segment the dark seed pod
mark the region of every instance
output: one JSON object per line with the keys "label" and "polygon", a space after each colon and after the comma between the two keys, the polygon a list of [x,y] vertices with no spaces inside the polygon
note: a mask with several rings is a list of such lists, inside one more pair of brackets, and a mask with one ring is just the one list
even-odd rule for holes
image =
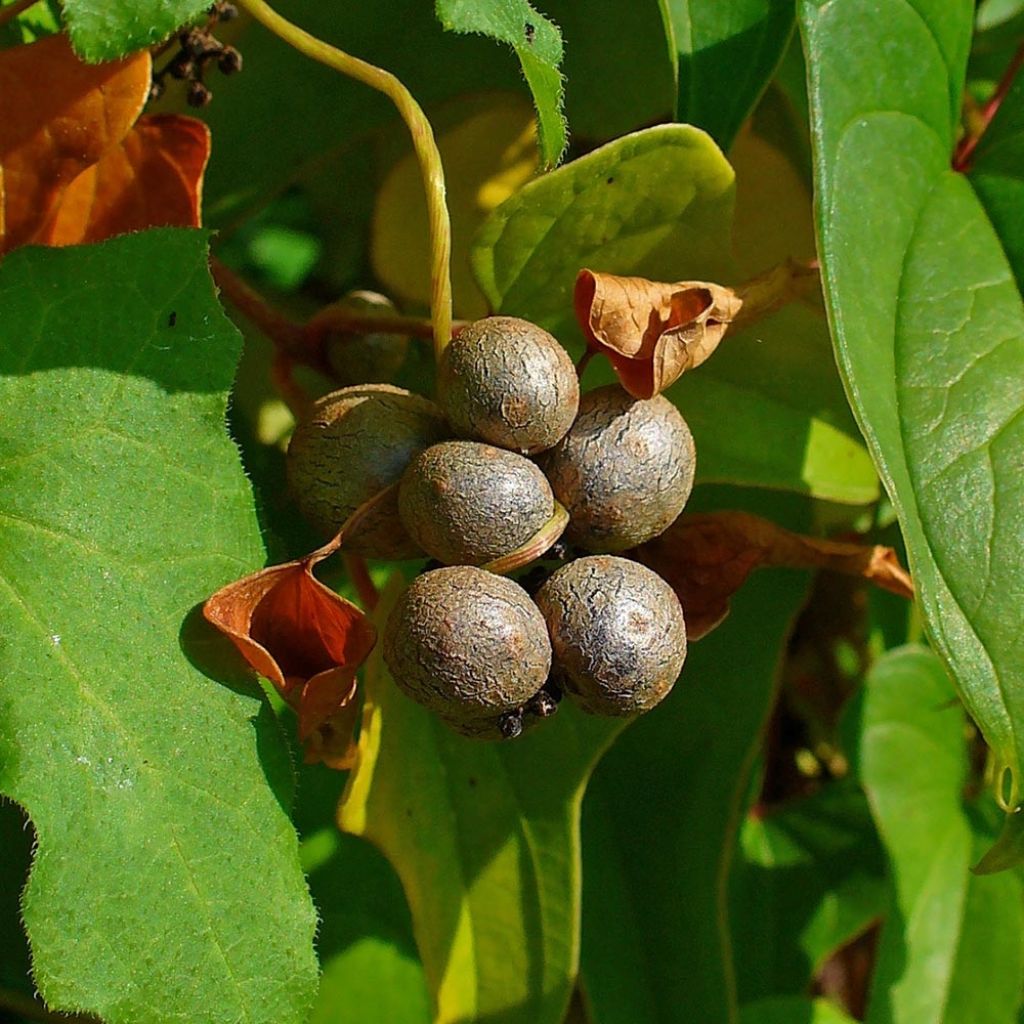
{"label": "dark seed pod", "polygon": [[565,438],[538,460],[547,475],[556,498],[567,508],[571,520],[564,539],[591,552],[614,552],[634,547],[662,533],[680,514],[692,489],[695,470],[695,447],[689,428],[677,409],[661,395],[644,401],[633,398],[618,385],[609,385],[583,395],[578,418]]}
{"label": "dark seed pod", "polygon": [[[394,379],[406,358],[409,341],[408,337],[396,334],[377,332],[362,335],[345,333],[335,331],[327,335],[324,341],[324,354],[338,382],[347,386],[366,383],[387,382]],[[396,308],[387,297],[376,292],[362,290],[352,292],[341,299],[338,305],[355,313],[396,314]]]}
{"label": "dark seed pod", "polygon": [[464,735],[495,739],[517,735],[522,726],[521,709],[543,688],[550,669],[552,651],[542,616],[525,592],[513,581],[470,566],[455,566],[434,570],[415,578],[393,609],[384,632],[383,657],[395,681],[407,695],[440,716],[451,727]]}
{"label": "dark seed pod", "polygon": [[424,551],[447,565],[483,565],[522,546],[548,522],[554,514],[554,500],[548,482],[539,468],[523,456],[492,446],[468,441],[446,441],[427,449],[414,458],[403,475],[398,497],[401,519],[408,533]]}
{"label": "dark seed pod", "polygon": [[[331,536],[359,506],[399,480],[414,455],[447,436],[449,431],[440,410],[430,401],[397,387],[380,384],[340,389],[318,400],[305,420],[297,426],[288,450],[288,482],[304,517],[326,538]],[[397,512],[397,496],[376,508],[346,542],[346,549],[360,555],[391,559],[412,558],[422,554],[418,546],[406,533]]]}
{"label": "dark seed pod", "polygon": [[631,560],[612,556],[588,556],[574,561],[556,571],[535,598],[548,627],[553,649],[554,678],[565,686],[566,692],[585,712],[611,716],[626,716],[650,710],[669,693],[680,673],[687,650],[686,629],[679,600],[669,585],[653,571]]}
{"label": "dark seed pod", "polygon": [[478,320],[459,333],[446,348],[438,370],[438,400],[457,435],[480,440],[525,454],[535,454],[559,442],[574,421],[579,403],[579,386],[575,369],[565,349],[545,330],[520,318],[501,316]]}

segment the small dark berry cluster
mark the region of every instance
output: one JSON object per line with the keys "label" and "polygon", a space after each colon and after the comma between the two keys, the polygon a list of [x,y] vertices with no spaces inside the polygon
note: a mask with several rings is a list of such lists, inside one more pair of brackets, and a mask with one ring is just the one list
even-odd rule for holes
{"label": "small dark berry cluster", "polygon": [[[397,685],[462,735],[508,739],[553,713],[563,692],[588,713],[623,716],[650,710],[672,689],[686,656],[686,632],[679,600],[667,583],[647,567],[619,554],[660,534],[679,516],[694,484],[695,453],[692,435],[678,410],[663,397],[637,401],[615,384],[580,395],[576,372],[564,348],[542,328],[514,317],[491,317],[470,325],[448,344],[439,367],[438,404],[388,385],[346,387],[316,402],[312,415],[297,427],[289,449],[290,484],[307,519],[330,535],[362,504],[397,483],[345,542],[353,553],[395,559],[428,556],[435,561],[404,591],[385,625],[383,656]],[[517,582],[504,575],[556,553],[558,566],[535,565]]]}
{"label": "small dark berry cluster", "polygon": [[214,64],[222,74],[229,75],[242,70],[242,57],[238,50],[221,42],[212,33],[212,27],[218,23],[232,20],[238,16],[237,8],[225,0],[220,0],[209,9],[206,26],[183,29],[175,38],[180,48],[160,69],[154,69],[149,99],[156,100],[164,94],[168,78],[187,82],[187,102],[193,107],[200,108],[209,104],[213,94],[204,81],[204,76],[210,65]]}

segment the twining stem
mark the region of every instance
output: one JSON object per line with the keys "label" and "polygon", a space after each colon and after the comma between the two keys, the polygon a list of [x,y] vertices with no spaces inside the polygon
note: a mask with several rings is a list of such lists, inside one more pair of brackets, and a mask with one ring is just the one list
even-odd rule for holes
{"label": "twining stem", "polygon": [[272,340],[280,352],[298,361],[309,361],[303,325],[293,320],[266,301],[264,297],[216,257],[212,257],[210,263],[211,272],[217,286],[233,305],[265,335]]}
{"label": "twining stem", "polygon": [[1010,90],[1014,80],[1024,63],[1024,42],[1018,48],[991,97],[982,110],[976,129],[962,138],[955,151],[952,166],[955,171],[964,172],[970,170],[972,156],[979,142],[984,135]]}
{"label": "twining stem", "polygon": [[365,610],[371,612],[376,609],[379,599],[379,595],[367,568],[365,560],[360,556],[345,552],[343,556],[346,569]]}
{"label": "twining stem", "polygon": [[391,99],[408,127],[424,181],[431,241],[431,316],[435,355],[439,359],[451,337],[452,315],[452,296],[450,272],[451,230],[446,200],[443,167],[431,127],[421,108],[403,84],[392,74],[323,42],[282,17],[262,0],[239,0],[239,5],[271,31],[302,53],[383,93]]}
{"label": "twining stem", "polygon": [[0,27],[4,26],[25,11],[36,4],[40,0],[15,0],[15,2],[7,6],[0,8]]}

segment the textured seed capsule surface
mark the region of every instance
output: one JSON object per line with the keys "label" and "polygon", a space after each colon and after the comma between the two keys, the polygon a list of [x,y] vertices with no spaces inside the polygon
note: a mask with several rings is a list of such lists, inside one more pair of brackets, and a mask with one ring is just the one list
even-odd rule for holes
{"label": "textured seed capsule surface", "polygon": [[[408,337],[392,333],[374,332],[355,334],[335,331],[328,334],[324,341],[325,356],[338,382],[347,386],[391,381],[400,369],[405,359],[409,342]],[[337,304],[342,308],[358,314],[397,314],[396,306],[385,296],[372,291],[361,290],[349,293]]]}
{"label": "textured seed capsule surface", "polygon": [[481,565],[524,545],[554,514],[554,501],[550,485],[539,467],[521,455],[478,442],[446,441],[428,448],[413,459],[403,476],[399,493],[399,510],[407,532],[426,553],[449,565]]}
{"label": "textured seed capsule surface", "polygon": [[649,710],[662,700],[672,688],[684,663],[687,646],[683,611],[672,588],[653,571],[628,559],[605,555],[579,558],[555,572],[534,597],[550,631],[556,679],[586,712],[611,716],[626,716]]}
{"label": "textured seed capsule surface", "polygon": [[438,398],[457,436],[477,439],[524,454],[531,454],[547,449],[563,437],[574,420],[579,404],[578,377],[566,351],[553,336],[538,326],[519,318],[500,316],[475,321],[456,336],[445,350],[438,373]]}
{"label": "textured seed capsule surface", "polygon": [[609,385],[583,395],[578,416],[565,439],[538,460],[547,475],[556,498],[565,506],[571,517],[565,539],[592,552],[615,552],[636,546],[663,532],[680,514],[692,489],[695,470],[695,449],[691,432],[677,409],[661,395],[644,401],[633,398],[618,385]]}
{"label": "textured seed capsule surface", "polygon": [[[287,460],[289,484],[304,517],[326,538],[333,535],[355,509],[390,485],[397,482],[414,455],[450,434],[439,407],[422,397],[393,386],[380,384],[345,388],[318,399],[307,418],[297,426],[290,443]],[[396,496],[373,511],[346,544],[347,550],[366,556],[393,559],[416,557],[422,553],[401,524]]]}
{"label": "textured seed capsule surface", "polygon": [[523,589],[510,580],[470,566],[453,566],[430,571],[416,578],[398,601],[387,622],[383,644],[383,657],[397,685],[410,697],[437,714],[450,726],[465,735],[501,739],[501,716],[519,709],[543,687],[551,667],[551,647],[543,617]]}

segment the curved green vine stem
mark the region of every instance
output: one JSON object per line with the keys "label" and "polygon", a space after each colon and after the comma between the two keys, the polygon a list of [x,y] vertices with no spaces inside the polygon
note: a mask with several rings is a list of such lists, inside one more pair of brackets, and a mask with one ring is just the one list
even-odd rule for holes
{"label": "curved green vine stem", "polygon": [[284,41],[307,56],[384,93],[394,103],[408,128],[420,166],[426,194],[430,232],[431,262],[431,312],[435,357],[439,359],[451,337],[452,317],[452,295],[450,271],[451,239],[450,219],[446,202],[443,167],[432,129],[420,106],[396,76],[367,62],[352,56],[311,35],[278,14],[263,0],[236,0],[237,4]]}

